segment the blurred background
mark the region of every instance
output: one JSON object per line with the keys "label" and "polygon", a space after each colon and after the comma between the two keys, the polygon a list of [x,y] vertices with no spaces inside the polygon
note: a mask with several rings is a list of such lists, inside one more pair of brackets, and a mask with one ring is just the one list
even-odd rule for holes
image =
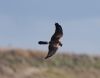
{"label": "blurred background", "polygon": [[[0,77],[3,78],[33,78],[62,78],[99,78],[100,58],[99,59],[100,49],[100,35],[99,37],[100,29],[100,1],[98,0],[0,0],[0,54],[1,52],[0,59],[0,65],[1,63],[0,70]],[[48,60],[44,61],[43,59],[47,53],[48,49],[48,46],[42,46],[38,45],[38,41],[42,40],[47,41],[49,41],[55,30],[55,25],[54,27],[55,22],[58,22],[62,27],[64,32],[64,36],[61,40],[63,44],[63,47],[59,48],[57,54]],[[21,68],[23,69],[23,71],[30,70],[28,74],[26,74],[26,72],[22,73],[19,75],[19,70],[16,69]],[[73,73],[71,74],[68,76],[66,76],[66,72],[67,73]],[[62,68],[62,72],[58,72],[60,66],[61,70]],[[23,64],[27,69],[25,70],[23,68]],[[5,70],[7,70],[8,68],[8,73],[7,71],[5,76]],[[89,68],[88,71],[89,72],[87,75],[87,68]],[[52,66],[49,66],[49,62],[50,64]],[[48,73],[44,73],[47,72],[48,70]],[[81,73],[84,72],[83,74]],[[79,73],[78,75],[76,74]]]}
{"label": "blurred background", "polygon": [[40,46],[36,43],[40,40],[45,40],[49,41],[51,37],[54,32],[55,28],[54,23],[57,22],[63,27],[64,35],[64,36],[61,41],[63,42],[63,47],[59,49],[61,50],[59,51],[67,51],[79,53],[99,54],[100,52],[100,35],[99,37],[100,29],[100,4],[99,6],[100,1],[98,0],[86,0],[82,1],[78,0],[55,0],[42,0],[44,1],[36,0],[28,0],[30,1],[24,0],[2,0],[4,1],[0,1],[0,46],[3,47],[9,47],[7,46],[14,47],[24,48],[37,49],[46,50],[47,52],[47,47],[45,46]]}

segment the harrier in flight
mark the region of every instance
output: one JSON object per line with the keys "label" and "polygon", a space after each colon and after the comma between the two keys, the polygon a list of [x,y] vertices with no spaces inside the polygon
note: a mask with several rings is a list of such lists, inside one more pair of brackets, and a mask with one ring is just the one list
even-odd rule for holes
{"label": "harrier in flight", "polygon": [[63,36],[63,31],[61,25],[60,25],[57,23],[55,23],[55,32],[51,38],[52,39],[48,42],[44,41],[40,41],[37,43],[41,45],[44,44],[49,44],[48,49],[49,50],[47,56],[44,58],[46,59],[50,57],[55,54],[58,49],[59,45],[60,46],[62,47],[62,43],[58,40]]}

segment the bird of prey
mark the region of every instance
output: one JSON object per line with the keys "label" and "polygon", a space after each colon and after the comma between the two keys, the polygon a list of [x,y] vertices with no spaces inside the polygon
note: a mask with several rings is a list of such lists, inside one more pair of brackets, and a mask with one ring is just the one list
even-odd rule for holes
{"label": "bird of prey", "polygon": [[49,42],[45,41],[40,41],[37,43],[41,45],[44,44],[49,44],[48,49],[48,53],[46,57],[44,58],[46,59],[50,57],[55,54],[58,49],[59,45],[60,46],[62,47],[62,43],[58,40],[63,36],[63,31],[61,25],[60,25],[57,23],[55,23],[55,32],[52,36]]}

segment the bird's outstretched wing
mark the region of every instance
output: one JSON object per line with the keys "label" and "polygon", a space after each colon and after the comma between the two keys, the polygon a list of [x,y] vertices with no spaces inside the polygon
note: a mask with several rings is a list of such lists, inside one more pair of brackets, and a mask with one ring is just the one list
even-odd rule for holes
{"label": "bird's outstretched wing", "polygon": [[55,23],[55,29],[56,27],[55,32],[51,38],[51,41],[58,41],[63,35],[63,31],[61,25],[60,25],[57,23]]}
{"label": "bird's outstretched wing", "polygon": [[55,32],[51,38],[50,43],[49,41],[48,51],[49,49],[47,56],[44,58],[46,59],[50,57],[55,54],[57,50],[59,45],[62,46],[61,42],[59,40],[63,35],[63,31],[61,26],[57,23],[55,23],[55,28],[56,26]]}
{"label": "bird's outstretched wing", "polygon": [[58,49],[58,47],[54,47],[54,46],[50,44],[48,47],[48,51],[49,49],[47,56],[44,58],[46,59],[50,57],[55,54]]}

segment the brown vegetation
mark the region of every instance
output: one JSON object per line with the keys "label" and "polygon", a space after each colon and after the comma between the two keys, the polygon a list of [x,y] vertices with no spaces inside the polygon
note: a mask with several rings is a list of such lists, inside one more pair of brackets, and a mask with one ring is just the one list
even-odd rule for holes
{"label": "brown vegetation", "polygon": [[83,55],[67,54],[61,53],[63,54],[57,54],[49,59],[45,60],[44,58],[46,54],[45,52],[29,50],[19,49],[0,49],[0,78],[99,78],[100,76],[100,57],[95,56]]}

